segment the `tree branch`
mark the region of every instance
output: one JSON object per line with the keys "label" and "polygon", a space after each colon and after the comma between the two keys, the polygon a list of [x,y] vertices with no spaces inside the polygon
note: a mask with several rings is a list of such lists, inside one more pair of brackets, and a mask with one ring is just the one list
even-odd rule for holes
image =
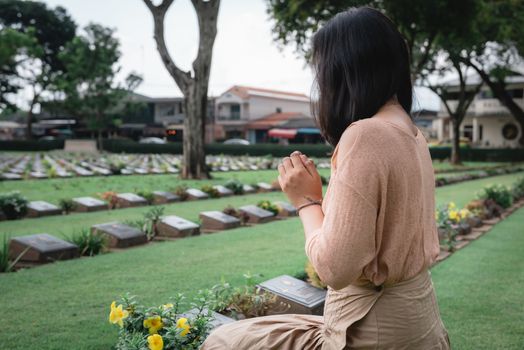
{"label": "tree branch", "polygon": [[158,51],[165,66],[168,71],[183,92],[191,82],[191,74],[180,69],[174,62],[169,54],[165,41],[164,32],[164,21],[165,15],[168,9],[175,0],[163,0],[162,3],[157,6],[154,5],[151,0],[143,0],[153,16],[154,22],[154,38],[156,42]]}

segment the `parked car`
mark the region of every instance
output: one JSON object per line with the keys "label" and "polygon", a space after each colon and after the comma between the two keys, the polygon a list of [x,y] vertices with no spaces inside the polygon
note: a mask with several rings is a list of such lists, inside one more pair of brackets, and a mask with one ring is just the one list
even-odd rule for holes
{"label": "parked car", "polygon": [[149,138],[144,138],[139,141],[139,143],[150,144],[166,144],[166,141],[163,139],[156,137],[147,137]]}
{"label": "parked car", "polygon": [[244,139],[235,138],[233,139],[229,139],[225,141],[224,140],[224,144],[233,145],[250,145],[250,143],[249,141]]}

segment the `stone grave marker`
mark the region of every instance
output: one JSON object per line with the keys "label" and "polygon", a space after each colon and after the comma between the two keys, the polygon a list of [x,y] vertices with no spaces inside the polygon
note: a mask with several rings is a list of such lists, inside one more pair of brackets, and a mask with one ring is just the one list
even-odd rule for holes
{"label": "stone grave marker", "polygon": [[255,205],[247,205],[239,208],[240,211],[248,215],[249,219],[248,218],[248,223],[253,224],[265,223],[271,221],[275,219],[275,215],[271,212],[261,208]]}
{"label": "stone grave marker", "polygon": [[28,203],[28,210],[27,217],[39,217],[51,215],[61,215],[61,209],[57,206],[53,204],[43,201],[33,201]]}
{"label": "stone grave marker", "polygon": [[120,208],[125,208],[143,206],[148,204],[146,199],[136,194],[132,193],[121,193],[116,195],[117,201],[117,206]]}
{"label": "stone grave marker", "polygon": [[193,235],[198,235],[200,232],[200,226],[197,224],[177,216],[172,215],[163,217],[157,224],[158,235],[160,236],[177,238],[178,237],[185,237]]}
{"label": "stone grave marker", "polygon": [[220,197],[224,197],[231,196],[234,194],[230,189],[222,185],[216,185],[212,187],[215,188],[218,192]]}
{"label": "stone grave marker", "polygon": [[153,193],[154,199],[154,203],[157,204],[165,204],[175,202],[180,200],[179,196],[173,193],[164,191],[154,191]]}
{"label": "stone grave marker", "polygon": [[260,193],[261,192],[270,192],[275,191],[275,188],[270,184],[263,182],[262,182],[257,183],[257,185]]}
{"label": "stone grave marker", "polygon": [[244,184],[243,187],[243,189],[244,193],[248,194],[255,193],[256,191],[256,190],[253,186],[248,184]]}
{"label": "stone grave marker", "polygon": [[99,233],[103,234],[107,236],[109,240],[108,246],[112,248],[125,248],[146,243],[147,242],[147,238],[146,234],[137,228],[130,226],[117,222],[111,222],[109,223],[99,224],[91,226],[91,231],[94,233]]}
{"label": "stone grave marker", "polygon": [[[237,321],[234,319],[221,314],[214,311],[211,311],[212,319],[210,323],[213,329],[225,324],[231,323]],[[194,308],[182,314],[181,313],[181,317],[192,318],[196,317],[198,314],[198,309]],[[208,309],[204,308],[202,312],[206,316],[208,312]]]}
{"label": "stone grave marker", "polygon": [[73,198],[73,201],[75,205],[75,210],[79,212],[89,212],[103,210],[108,210],[108,204],[105,202],[101,200],[91,197],[79,197],[77,198]]}
{"label": "stone grave marker", "polygon": [[14,173],[3,173],[2,175],[2,179],[7,180],[21,180],[22,178],[22,176],[18,174]]}
{"label": "stone grave marker", "polygon": [[65,260],[75,258],[79,256],[79,251],[76,245],[53,236],[46,233],[38,234],[25,236],[15,237],[10,240],[9,247],[9,255],[10,259],[14,260],[20,257],[19,261],[21,262],[38,263],[36,264],[52,262],[58,260]]}
{"label": "stone grave marker", "polygon": [[298,215],[297,210],[294,206],[287,202],[279,201],[275,202],[275,203],[279,209],[279,213],[278,216],[281,217],[289,217],[296,216]]}
{"label": "stone grave marker", "polygon": [[237,218],[219,211],[206,211],[200,213],[200,217],[202,221],[202,229],[208,231],[216,231],[230,229],[234,228],[239,227],[241,223],[239,219]]}
{"label": "stone grave marker", "polygon": [[191,200],[205,199],[209,198],[209,195],[206,193],[198,189],[192,188],[190,188],[186,190],[186,192],[188,195],[188,199]]}
{"label": "stone grave marker", "polygon": [[321,315],[323,314],[323,309],[326,296],[326,291],[322,289],[313,286],[303,281],[287,275],[282,275],[259,284],[258,286],[263,290],[276,295],[277,299],[275,305],[268,312],[268,314],[279,314],[283,313]]}

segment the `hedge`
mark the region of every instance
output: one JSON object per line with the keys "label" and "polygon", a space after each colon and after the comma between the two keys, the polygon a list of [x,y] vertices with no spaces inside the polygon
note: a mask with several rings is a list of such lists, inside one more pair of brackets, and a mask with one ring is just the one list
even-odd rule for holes
{"label": "hedge", "polygon": [[[332,147],[321,144],[293,144],[289,145],[267,144],[255,144],[247,146],[237,145],[229,145],[218,143],[205,145],[206,153],[215,155],[219,154],[234,155],[246,155],[257,156],[272,155],[276,157],[280,157],[288,155],[293,151],[298,150],[310,156],[317,157],[328,157],[331,153]],[[103,141],[103,150],[115,153],[157,153],[182,154],[182,143],[152,144],[143,144],[128,140],[108,139]],[[502,162],[513,161],[524,161],[524,148],[509,148],[491,149],[469,148],[460,148],[461,156],[463,161],[498,161]],[[64,140],[40,141],[30,141],[19,140],[15,141],[0,141],[0,150],[9,151],[44,151],[63,148],[64,144]],[[433,159],[438,159],[442,160],[450,157],[451,153],[450,147],[431,147],[430,152]]]}

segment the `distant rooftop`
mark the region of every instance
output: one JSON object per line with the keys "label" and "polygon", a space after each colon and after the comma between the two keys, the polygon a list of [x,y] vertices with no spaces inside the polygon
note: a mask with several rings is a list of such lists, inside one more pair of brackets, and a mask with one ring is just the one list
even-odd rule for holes
{"label": "distant rooftop", "polygon": [[275,98],[298,101],[309,102],[309,98],[307,95],[300,93],[289,92],[270,89],[261,88],[235,85],[226,91],[234,94],[238,96],[243,99],[247,99],[252,96],[256,96],[265,97]]}

